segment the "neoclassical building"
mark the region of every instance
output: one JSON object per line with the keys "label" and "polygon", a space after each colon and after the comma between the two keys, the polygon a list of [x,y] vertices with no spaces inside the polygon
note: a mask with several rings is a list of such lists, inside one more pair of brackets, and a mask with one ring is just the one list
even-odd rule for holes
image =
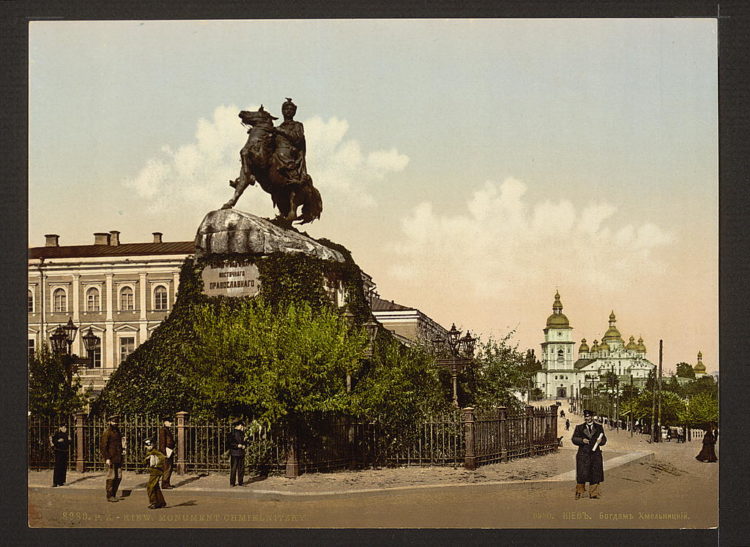
{"label": "neoclassical building", "polygon": [[93,354],[93,368],[81,370],[83,385],[98,390],[122,361],[150,336],[153,331],[172,309],[179,286],[179,271],[185,258],[194,252],[194,241],[164,242],[160,232],[153,233],[153,241],[145,243],[121,243],[118,231],[94,234],[93,245],[60,246],[57,234],[46,235],[46,246],[30,248],[28,264],[28,348],[30,354],[47,341],[56,328],[71,319],[80,328],[71,351],[81,356],[86,354],[80,337],[89,327],[101,339],[100,346]]}
{"label": "neoclassical building", "polygon": [[634,337],[630,336],[627,345],[616,326],[616,317],[613,311],[609,317],[609,325],[601,341],[594,340],[590,348],[584,337],[578,349],[578,358],[574,359],[575,345],[573,337],[573,330],[564,312],[559,293],[557,291],[553,305],[553,313],[548,317],[544,333],[541,358],[542,370],[536,373],[535,386],[543,391],[545,398],[566,398],[578,396],[581,388],[599,383],[604,374],[611,372],[616,374],[621,385],[631,383],[639,387],[644,386],[650,372],[656,368],[646,357],[646,348],[641,337],[636,344]]}

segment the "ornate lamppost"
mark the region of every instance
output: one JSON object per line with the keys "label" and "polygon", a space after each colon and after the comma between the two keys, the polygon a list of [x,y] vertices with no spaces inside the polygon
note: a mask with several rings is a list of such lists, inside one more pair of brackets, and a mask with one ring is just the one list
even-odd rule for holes
{"label": "ornate lamppost", "polygon": [[449,355],[446,357],[438,357],[436,363],[440,366],[447,367],[451,373],[452,383],[453,405],[458,409],[457,384],[457,379],[458,375],[464,368],[473,364],[473,358],[476,339],[467,331],[465,336],[461,338],[461,332],[453,324],[446,338],[437,337],[433,340],[433,344],[438,354],[445,354],[446,342]]}
{"label": "ornate lamppost", "polygon": [[82,365],[93,366],[93,352],[99,346],[100,338],[94,334],[91,326],[82,337],[88,356],[87,358],[81,358],[76,355],[71,353],[71,348],[77,334],[78,328],[73,322],[71,317],[65,326],[58,326],[50,337],[51,344],[53,353],[61,357],[65,368],[66,377],[69,384],[72,382],[72,377],[75,366]]}

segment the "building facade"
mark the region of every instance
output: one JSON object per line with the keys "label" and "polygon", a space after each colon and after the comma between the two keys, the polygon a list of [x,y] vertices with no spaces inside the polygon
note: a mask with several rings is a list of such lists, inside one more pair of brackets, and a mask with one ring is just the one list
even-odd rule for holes
{"label": "building facade", "polygon": [[374,296],[370,300],[373,315],[382,326],[389,330],[403,343],[409,345],[416,343],[422,343],[428,345],[436,338],[445,339],[448,331],[442,326],[419,310]]}
{"label": "building facade", "polygon": [[597,387],[606,373],[612,373],[617,375],[620,386],[629,383],[642,388],[655,367],[646,357],[646,348],[641,337],[636,344],[633,336],[625,343],[616,326],[616,317],[613,311],[609,317],[609,325],[601,341],[594,340],[591,348],[583,338],[578,349],[578,358],[574,359],[575,345],[572,328],[567,317],[562,312],[563,308],[558,291],[555,295],[552,314],[548,317],[544,333],[541,358],[542,370],[536,373],[535,386],[541,390],[545,398],[568,398],[580,396],[582,387]]}
{"label": "building facade", "polygon": [[173,307],[179,286],[179,271],[186,257],[194,253],[194,242],[163,242],[161,233],[155,232],[151,243],[120,243],[119,232],[95,233],[92,245],[59,246],[59,235],[47,234],[45,247],[30,248],[28,266],[28,349],[30,354],[48,342],[55,329],[71,320],[80,328],[71,350],[81,356],[87,356],[80,336],[90,327],[101,341],[93,356],[93,367],[80,370],[83,385],[98,391],[121,362],[148,338]]}

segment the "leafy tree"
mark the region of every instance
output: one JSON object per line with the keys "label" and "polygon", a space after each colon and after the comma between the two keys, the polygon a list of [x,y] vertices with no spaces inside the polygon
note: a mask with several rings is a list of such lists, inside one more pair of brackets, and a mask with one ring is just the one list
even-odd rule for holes
{"label": "leafy tree", "polygon": [[513,333],[511,332],[501,339],[497,340],[491,338],[485,343],[480,342],[476,356],[476,379],[473,388],[474,399],[473,404],[482,408],[492,408],[496,406],[505,406],[509,408],[520,408],[523,404],[513,395],[514,390],[524,392],[530,389],[531,381],[535,371],[535,360],[532,349],[532,354],[519,352],[516,346],[509,345]]}
{"label": "leafy tree", "polygon": [[678,377],[689,378],[695,379],[695,373],[692,366],[685,362],[681,362],[676,365],[676,374]]}
{"label": "leafy tree", "polygon": [[717,399],[707,392],[703,392],[689,399],[680,416],[680,421],[690,427],[704,427],[711,422],[718,422],[719,416],[719,407]]}
{"label": "leafy tree", "polygon": [[80,379],[74,375],[72,381],[68,381],[62,357],[52,354],[45,344],[29,361],[29,410],[34,417],[43,417],[66,416],[85,409],[87,398],[81,388]]}
{"label": "leafy tree", "polygon": [[620,394],[621,402],[628,401],[638,396],[639,390],[637,386],[627,383],[622,386]]}
{"label": "leafy tree", "polygon": [[668,381],[663,381],[662,386],[663,390],[671,392],[676,394],[681,397],[683,396],[684,392],[683,386],[681,386],[677,379],[677,375],[671,375]]}
{"label": "leafy tree", "polygon": [[684,392],[686,397],[693,397],[698,395],[704,393],[718,400],[718,385],[711,376],[703,376],[684,386]]}
{"label": "leafy tree", "polygon": [[195,386],[204,412],[220,416],[249,415],[266,424],[301,425],[307,415],[330,412],[352,413],[351,397],[346,394],[346,375],[358,373],[366,341],[364,333],[356,329],[350,330],[348,324],[335,312],[324,308],[316,313],[306,303],[292,304],[284,309],[276,311],[259,299],[244,302],[239,307],[203,305],[197,308],[194,326],[196,337],[191,365],[191,384]]}

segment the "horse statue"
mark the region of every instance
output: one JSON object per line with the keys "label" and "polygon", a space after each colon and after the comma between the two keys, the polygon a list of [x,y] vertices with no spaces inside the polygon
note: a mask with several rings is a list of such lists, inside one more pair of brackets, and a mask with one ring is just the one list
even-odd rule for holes
{"label": "horse statue", "polygon": [[[240,176],[229,183],[235,190],[233,197],[223,205],[222,209],[232,208],[248,186],[258,183],[262,189],[271,195],[273,205],[279,209],[279,215],[275,219],[284,225],[290,226],[294,220],[304,224],[319,218],[322,211],[322,202],[320,194],[313,184],[312,178],[306,173],[306,169],[291,169],[281,161],[275,151],[283,133],[272,124],[277,119],[264,109],[262,104],[258,111],[240,111],[239,116],[243,124],[249,126],[247,142],[240,152],[242,166]],[[301,216],[296,212],[301,205]]]}

